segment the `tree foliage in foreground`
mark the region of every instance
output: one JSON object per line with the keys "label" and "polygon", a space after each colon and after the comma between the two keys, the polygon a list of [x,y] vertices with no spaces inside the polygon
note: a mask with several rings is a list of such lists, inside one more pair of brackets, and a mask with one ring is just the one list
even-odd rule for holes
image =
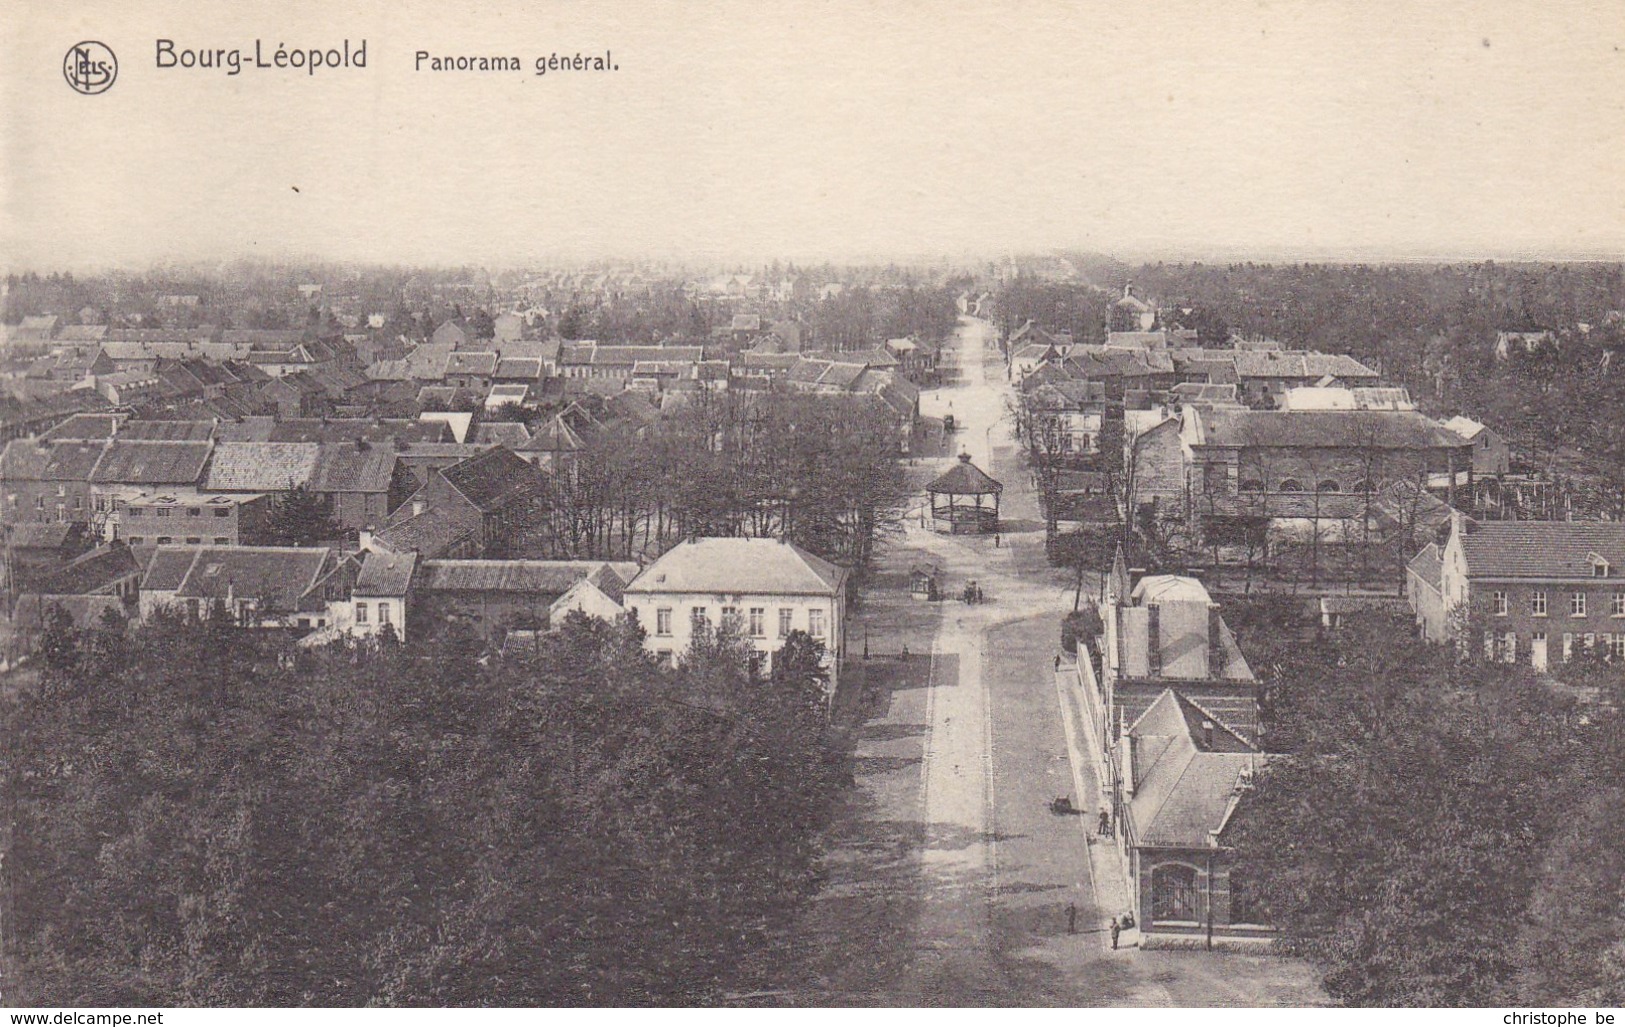
{"label": "tree foliage in foreground", "polygon": [[[454,1005],[699,1003],[749,982],[764,942],[818,883],[818,831],[843,774],[824,744],[821,707],[806,697],[822,685],[803,676],[756,683],[730,665],[659,668],[644,655],[637,629],[576,616],[524,659],[478,664],[474,647],[449,644],[430,654],[393,643],[295,654],[269,637],[217,624],[158,623],[127,637],[96,630],[69,639],[44,673],[40,689],[5,710],[2,780],[14,831],[4,863],[7,999],[26,1005]],[[705,704],[688,701],[703,677]]]}
{"label": "tree foliage in foreground", "polygon": [[1332,997],[1351,1006],[1619,1003],[1625,996],[1625,879],[1618,875],[1625,825],[1613,796],[1622,766],[1617,694],[1587,706],[1539,681],[1528,669],[1480,661],[1457,665],[1448,649],[1409,640],[1409,624],[1376,614],[1351,618],[1344,628],[1306,645],[1284,633],[1247,651],[1264,684],[1265,744],[1274,753],[1230,831],[1241,861],[1257,874],[1284,949],[1315,962]]}

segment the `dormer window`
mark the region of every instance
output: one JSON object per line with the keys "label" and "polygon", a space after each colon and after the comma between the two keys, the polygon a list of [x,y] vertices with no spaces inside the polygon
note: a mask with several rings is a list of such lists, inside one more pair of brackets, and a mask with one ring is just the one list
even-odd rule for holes
{"label": "dormer window", "polygon": [[1593,553],[1588,556],[1592,566],[1592,576],[1596,578],[1605,578],[1609,576],[1610,566],[1607,560],[1595,553]]}

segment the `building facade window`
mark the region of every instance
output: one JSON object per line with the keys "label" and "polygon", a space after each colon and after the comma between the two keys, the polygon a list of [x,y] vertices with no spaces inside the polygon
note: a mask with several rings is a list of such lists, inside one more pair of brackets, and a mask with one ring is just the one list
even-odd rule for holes
{"label": "building facade window", "polygon": [[656,636],[670,636],[672,632],[672,609],[668,607],[662,607],[656,609]]}
{"label": "building facade window", "polygon": [[825,634],[824,615],[824,610],[813,609],[808,611],[809,635],[814,638],[823,638]]}
{"label": "building facade window", "polygon": [[1301,484],[1294,479],[1289,478],[1280,482],[1278,486],[1278,491],[1285,493],[1295,493],[1303,491]]}
{"label": "building facade window", "polygon": [[1507,616],[1509,611],[1508,593],[1504,591],[1497,590],[1492,593],[1492,612],[1497,616]]}
{"label": "building facade window", "polygon": [[787,638],[792,629],[793,619],[793,610],[788,608],[781,608],[779,611],[779,625],[778,634],[780,638]]}
{"label": "building facade window", "polygon": [[722,606],[720,613],[720,624],[723,629],[737,632],[740,626],[739,621],[739,612],[737,607],[729,606]]}
{"label": "building facade window", "polygon": [[356,623],[361,624],[368,623],[369,615],[368,608],[368,604],[364,602],[358,602],[356,605]]}
{"label": "building facade window", "polygon": [[386,602],[380,602],[378,605],[378,619],[380,624],[391,624],[391,606]]}
{"label": "building facade window", "polygon": [[1152,918],[1154,922],[1175,921],[1196,921],[1198,917],[1196,869],[1183,864],[1162,864],[1152,870]]}
{"label": "building facade window", "polygon": [[1532,616],[1543,617],[1548,616],[1548,606],[1547,593],[1543,590],[1536,590],[1531,593],[1530,602]]}
{"label": "building facade window", "polygon": [[1612,594],[1612,615],[1616,617],[1625,617],[1625,592],[1617,591]]}
{"label": "building facade window", "polygon": [[1611,656],[1615,660],[1625,660],[1625,634],[1613,634],[1609,640],[1609,647]]}
{"label": "building facade window", "polygon": [[750,608],[748,618],[748,630],[751,637],[760,638],[765,636],[765,608]]}
{"label": "building facade window", "polygon": [[703,606],[695,606],[691,612],[691,629],[697,631],[702,630],[708,626],[708,608]]}
{"label": "building facade window", "polygon": [[1571,593],[1570,606],[1570,614],[1574,617],[1583,617],[1587,616],[1586,593],[1577,591]]}

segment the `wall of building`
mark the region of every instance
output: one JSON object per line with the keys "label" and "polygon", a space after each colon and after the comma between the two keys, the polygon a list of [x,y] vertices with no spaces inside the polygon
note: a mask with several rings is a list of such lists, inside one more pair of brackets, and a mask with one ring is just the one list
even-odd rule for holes
{"label": "wall of building", "polygon": [[[1206,947],[1210,932],[1215,947],[1257,944],[1268,940],[1274,932],[1261,924],[1231,924],[1230,879],[1233,859],[1225,849],[1193,850],[1135,848],[1131,862],[1134,879],[1135,914],[1142,936],[1142,948],[1175,947]],[[1188,867],[1195,872],[1194,906],[1191,919],[1160,921],[1155,917],[1154,878],[1158,867]]]}
{"label": "wall of building", "polygon": [[[740,633],[749,638],[757,652],[763,654],[762,672],[770,672],[772,654],[781,648],[789,631],[800,630],[812,634],[811,619],[815,611],[823,616],[823,632],[812,636],[823,643],[832,657],[830,687],[836,684],[836,670],[845,643],[844,603],[841,597],[776,594],[719,596],[714,593],[627,593],[624,599],[626,609],[635,613],[647,634],[645,646],[655,653],[677,659],[691,645],[694,610],[704,608],[709,625],[719,626],[725,606],[738,610]],[[750,610],[762,609],[762,634],[750,635]],[[669,632],[663,634],[660,610],[670,610]],[[781,634],[781,611],[789,611],[789,622]]]}
{"label": "wall of building", "polygon": [[1447,612],[1440,590],[1410,569],[1406,571],[1407,598],[1414,614],[1422,639],[1439,644],[1448,638]]}

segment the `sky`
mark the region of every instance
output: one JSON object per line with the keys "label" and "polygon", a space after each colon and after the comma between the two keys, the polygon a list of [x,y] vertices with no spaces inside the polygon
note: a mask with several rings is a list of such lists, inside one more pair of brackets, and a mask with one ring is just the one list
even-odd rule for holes
{"label": "sky", "polygon": [[[1141,259],[1300,255],[1330,258],[1625,257],[1625,3],[1593,2],[1053,2],[905,0],[465,4],[298,2],[273,5],[23,0],[0,45],[0,262],[12,270],[88,269],[250,257],[501,266],[566,259],[658,257],[715,261],[989,257],[1067,247]],[[155,67],[159,38],[185,49],[300,47],[367,43],[367,68],[224,71]],[[101,95],[76,94],[61,69],[71,43],[104,41],[119,58],[118,79]],[[415,71],[417,53],[516,56],[524,72]],[[537,55],[606,52],[619,71],[531,73]]]}

